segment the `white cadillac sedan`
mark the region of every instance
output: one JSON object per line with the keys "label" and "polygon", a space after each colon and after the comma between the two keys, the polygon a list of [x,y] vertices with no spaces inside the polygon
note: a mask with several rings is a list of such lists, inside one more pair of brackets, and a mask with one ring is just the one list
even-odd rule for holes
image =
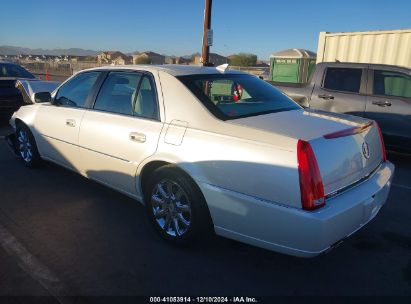
{"label": "white cadillac sedan", "polygon": [[23,107],[12,116],[11,123],[15,130],[15,149],[28,168],[38,165],[41,159],[54,162],[119,191],[145,204],[149,218],[161,237],[173,243],[182,244],[201,239],[208,230],[228,238],[294,256],[311,257],[326,251],[362,227],[375,217],[387,199],[395,167],[387,161],[381,132],[375,122],[357,117],[304,110],[274,87],[251,75],[220,67],[164,66],[130,66],[97,68],[83,71],[71,77],[51,94],[45,92],[35,94],[37,104]]}

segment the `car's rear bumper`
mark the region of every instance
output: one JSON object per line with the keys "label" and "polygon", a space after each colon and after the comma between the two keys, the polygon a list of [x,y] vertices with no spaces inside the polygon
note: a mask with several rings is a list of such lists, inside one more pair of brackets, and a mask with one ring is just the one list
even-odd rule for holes
{"label": "car's rear bumper", "polygon": [[204,183],[198,183],[207,201],[217,234],[246,243],[291,255],[303,257],[315,256],[326,251],[343,239],[355,232],[373,219],[387,200],[394,172],[394,166],[389,162],[385,162],[365,181],[346,191],[328,200],[326,206],[318,210],[309,212],[301,209],[286,206],[266,201]]}

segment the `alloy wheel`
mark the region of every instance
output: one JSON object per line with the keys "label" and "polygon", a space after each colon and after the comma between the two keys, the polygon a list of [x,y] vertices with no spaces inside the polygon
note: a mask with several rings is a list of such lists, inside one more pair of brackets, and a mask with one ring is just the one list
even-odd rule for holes
{"label": "alloy wheel", "polygon": [[168,179],[163,179],[154,186],[151,197],[152,211],[155,221],[164,232],[173,237],[182,237],[188,230],[191,223],[191,204],[187,195],[180,185],[173,181]]}
{"label": "alloy wheel", "polygon": [[24,161],[28,163],[32,161],[33,157],[33,155],[32,144],[31,144],[28,132],[25,130],[19,130],[17,138],[18,140],[18,146],[20,155]]}

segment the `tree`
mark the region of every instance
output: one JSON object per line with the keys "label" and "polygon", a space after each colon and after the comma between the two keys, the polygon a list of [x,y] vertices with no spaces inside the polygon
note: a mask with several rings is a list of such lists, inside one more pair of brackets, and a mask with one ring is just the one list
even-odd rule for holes
{"label": "tree", "polygon": [[135,59],[135,64],[151,64],[151,60],[148,56],[144,55],[142,56],[140,56]]}
{"label": "tree", "polygon": [[255,66],[257,61],[257,55],[249,53],[241,53],[231,56],[229,62],[231,66]]}

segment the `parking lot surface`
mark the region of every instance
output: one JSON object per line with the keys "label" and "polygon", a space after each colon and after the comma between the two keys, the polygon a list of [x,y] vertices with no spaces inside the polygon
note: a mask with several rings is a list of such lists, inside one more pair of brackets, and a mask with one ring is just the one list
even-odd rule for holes
{"label": "parking lot surface", "polygon": [[192,247],[182,249],[168,245],[159,238],[148,223],[143,206],[129,198],[67,170],[46,162],[41,168],[33,170],[25,168],[6,146],[3,136],[7,131],[5,127],[0,127],[0,295],[51,295],[57,298],[66,295],[87,296],[170,295],[242,295],[246,296],[291,295],[384,295],[411,296],[411,156],[390,153],[389,158],[396,166],[394,183],[387,203],[374,220],[331,252],[312,259],[301,259],[275,253],[218,237],[213,237]]}

